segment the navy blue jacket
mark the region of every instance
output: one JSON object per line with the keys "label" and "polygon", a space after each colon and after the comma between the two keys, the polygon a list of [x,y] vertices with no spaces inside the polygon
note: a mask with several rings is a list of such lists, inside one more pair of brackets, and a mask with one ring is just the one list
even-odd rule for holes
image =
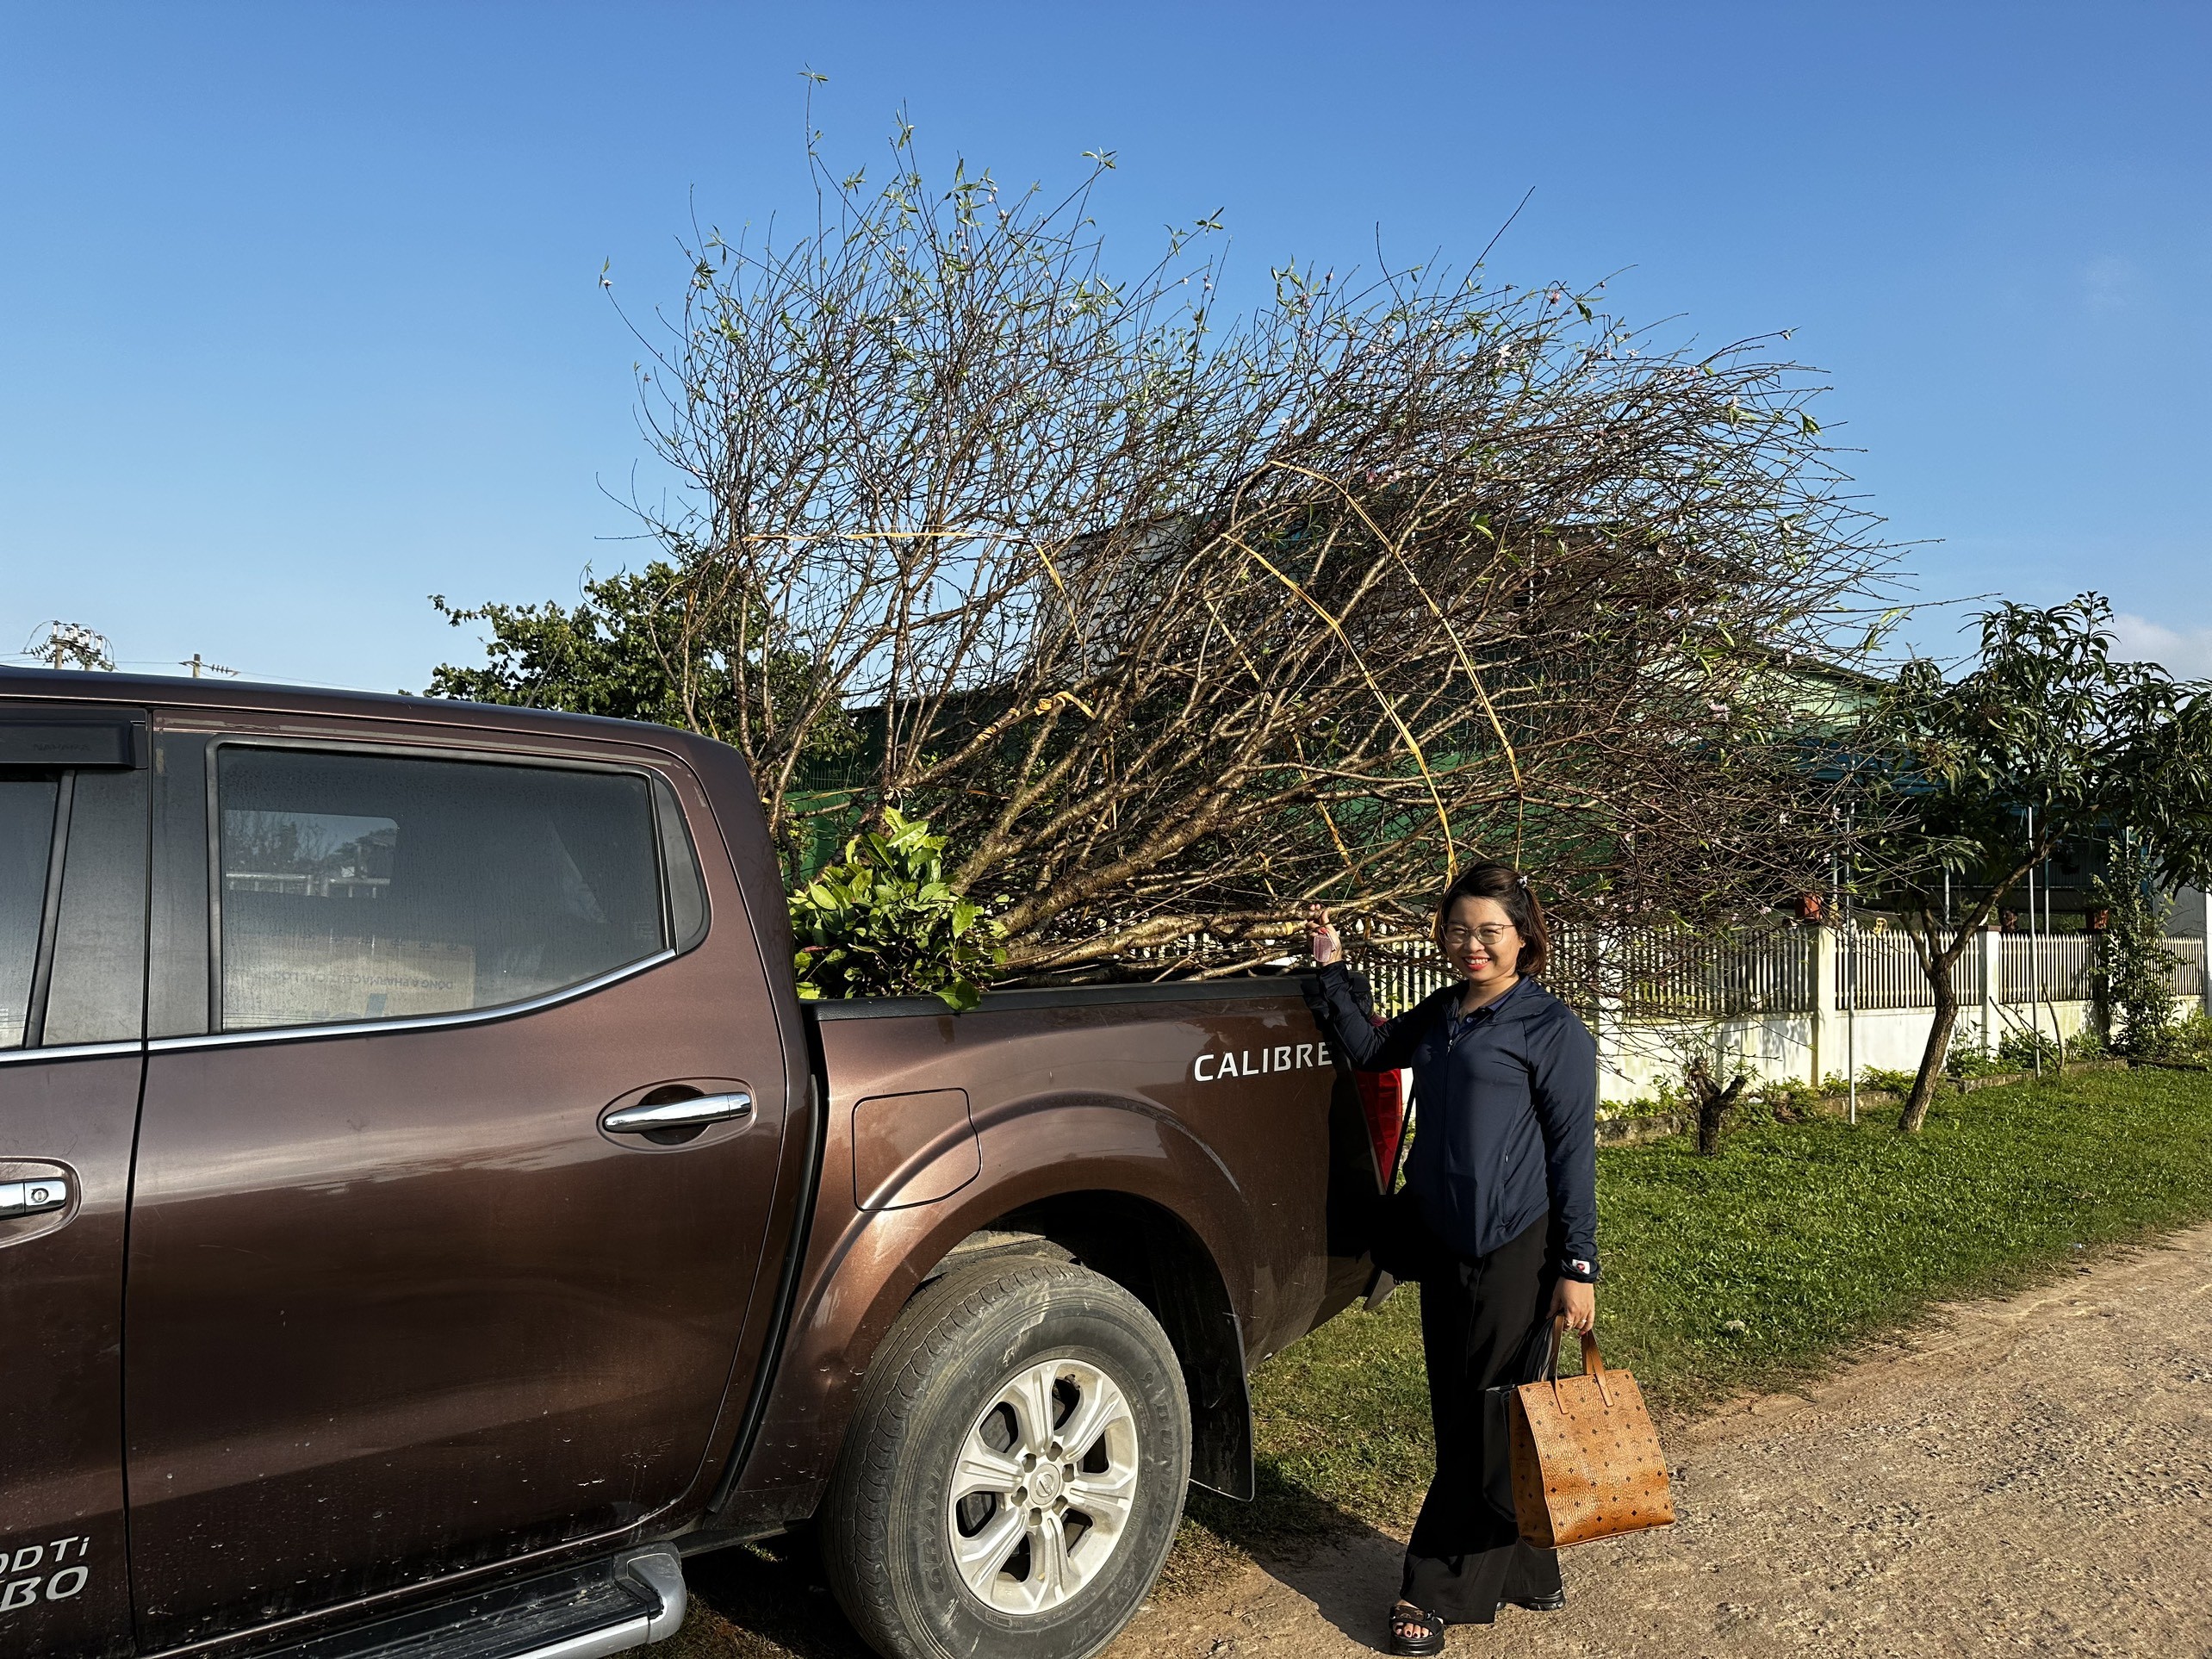
{"label": "navy blue jacket", "polygon": [[1358,1071],[1413,1070],[1419,1121],[1406,1176],[1431,1230],[1463,1256],[1487,1255],[1550,1214],[1562,1240],[1560,1263],[1597,1262],[1594,1190],[1597,1078],[1595,1041],[1575,1012],[1537,981],[1525,978],[1496,1001],[1463,1019],[1457,1011],[1464,986],[1455,983],[1379,1028],[1361,1011],[1348,971],[1339,960],[1319,969],[1317,1013],[1338,1051]]}

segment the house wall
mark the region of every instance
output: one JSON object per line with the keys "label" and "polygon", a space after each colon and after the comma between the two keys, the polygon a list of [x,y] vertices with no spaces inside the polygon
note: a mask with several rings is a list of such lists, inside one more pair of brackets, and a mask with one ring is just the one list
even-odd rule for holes
{"label": "house wall", "polygon": [[2166,919],[2168,934],[2178,937],[2200,938],[2205,937],[2207,919],[2206,893],[2197,889],[2184,887],[2175,891],[2169,904]]}

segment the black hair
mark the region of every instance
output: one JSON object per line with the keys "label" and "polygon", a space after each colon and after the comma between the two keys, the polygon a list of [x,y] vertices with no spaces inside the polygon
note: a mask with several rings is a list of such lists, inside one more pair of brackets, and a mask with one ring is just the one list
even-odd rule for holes
{"label": "black hair", "polygon": [[1434,929],[1439,949],[1453,905],[1462,898],[1482,898],[1498,902],[1522,939],[1515,971],[1522,976],[1539,976],[1548,960],[1551,944],[1542,908],[1525,876],[1508,865],[1488,861],[1466,867],[1448,885],[1438,901]]}

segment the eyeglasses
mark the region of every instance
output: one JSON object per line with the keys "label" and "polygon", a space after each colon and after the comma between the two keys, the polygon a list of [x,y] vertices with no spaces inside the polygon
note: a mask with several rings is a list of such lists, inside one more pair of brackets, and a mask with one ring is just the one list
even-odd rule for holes
{"label": "eyeglasses", "polygon": [[1447,948],[1463,948],[1472,940],[1478,940],[1486,948],[1494,949],[1508,939],[1518,936],[1518,930],[1509,924],[1490,924],[1473,929],[1455,926],[1446,928],[1440,937]]}

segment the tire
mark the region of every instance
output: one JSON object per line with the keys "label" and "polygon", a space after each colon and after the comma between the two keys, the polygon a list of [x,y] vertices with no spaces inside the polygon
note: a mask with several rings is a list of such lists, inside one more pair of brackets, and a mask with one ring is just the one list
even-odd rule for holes
{"label": "tire", "polygon": [[[1088,1659],[1109,1643],[1142,1604],[1165,1557],[1182,1513],[1190,1459],[1190,1414],[1180,1362],[1160,1327],[1139,1301],[1109,1280],[1067,1263],[1020,1257],[960,1268],[929,1285],[906,1308],[871,1363],[822,1513],[821,1544],[831,1590],[859,1632],[885,1659]],[[1051,1440],[1073,1431],[1084,1444]]]}

